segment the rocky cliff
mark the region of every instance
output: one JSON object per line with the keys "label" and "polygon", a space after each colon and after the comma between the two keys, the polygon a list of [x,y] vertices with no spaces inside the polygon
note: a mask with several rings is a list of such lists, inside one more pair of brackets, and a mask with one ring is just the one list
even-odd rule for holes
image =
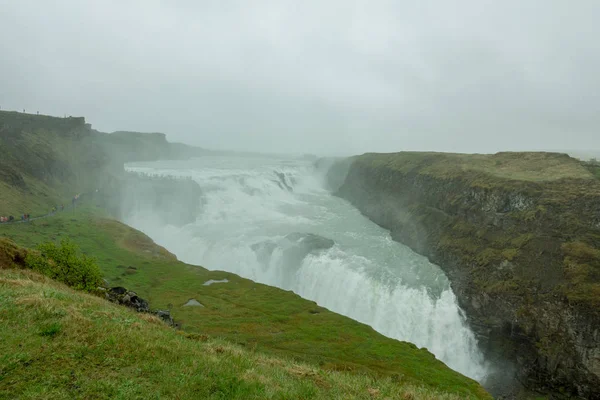
{"label": "rocky cliff", "polygon": [[195,157],[199,157],[211,154],[211,152],[202,148],[167,141],[165,133],[147,133],[123,131],[118,131],[109,134],[97,132],[96,141],[105,151],[111,155],[111,159],[122,164],[126,162],[143,161],[150,161],[170,159],[185,159]]}
{"label": "rocky cliff", "polygon": [[159,133],[117,132],[110,134],[94,131],[82,116],[63,118],[14,112],[0,111],[0,215],[19,215],[25,213],[36,215],[44,214],[54,206],[67,203],[76,193],[93,193],[100,189],[95,198],[117,217],[123,218],[141,210],[164,223],[179,225],[193,221],[198,214],[201,203],[200,188],[195,182],[158,177],[143,176],[125,172],[124,163],[130,161],[184,158],[206,154],[205,150],[196,147],[167,142],[165,134]]}
{"label": "rocky cliff", "polygon": [[0,111],[0,215],[18,215],[24,213],[43,214],[52,207],[67,201],[76,193],[88,192],[101,185],[110,173],[107,154],[94,143],[94,132],[84,118],[64,118]]}
{"label": "rocky cliff", "polygon": [[[578,161],[562,154],[548,153],[499,153],[495,155],[469,155],[430,153],[398,153],[394,154],[367,154],[354,158],[337,193],[349,201],[375,222],[391,231],[392,237],[429,258],[445,270],[473,329],[478,333],[483,350],[491,360],[509,360],[516,365],[516,378],[529,389],[551,392],[559,397],[573,395],[594,399],[600,399],[600,181]],[[338,164],[333,181],[339,180],[340,168]]]}

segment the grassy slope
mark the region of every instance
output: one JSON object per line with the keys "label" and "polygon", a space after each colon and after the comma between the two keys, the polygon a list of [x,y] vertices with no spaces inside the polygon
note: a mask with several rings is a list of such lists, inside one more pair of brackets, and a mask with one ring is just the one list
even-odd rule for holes
{"label": "grassy slope", "polygon": [[[418,350],[414,345],[386,338],[369,327],[328,311],[292,293],[252,282],[224,272],[214,272],[179,262],[167,251],[157,246],[143,234],[105,216],[103,211],[89,204],[86,208],[25,224],[0,225],[0,237],[7,236],[24,246],[31,247],[44,241],[70,237],[89,255],[96,257],[111,285],[122,285],[136,291],[156,308],[172,308],[172,313],[187,331],[222,338],[252,351],[299,360],[328,371],[343,371],[380,377],[391,376],[402,385],[417,383],[437,390],[484,398],[489,397],[477,383],[452,371],[424,350]],[[54,204],[67,203],[72,195],[99,186],[98,177],[115,172],[106,162],[104,138],[85,127],[83,119],[67,119],[0,112],[0,150],[4,156],[0,159],[0,214],[18,214],[28,212],[34,215],[46,213]],[[203,308],[181,307],[191,298],[195,298],[207,307]],[[202,285],[206,280],[228,278],[227,284]],[[52,370],[40,368],[37,373],[55,375]],[[7,358],[0,365],[0,370],[5,374]],[[29,353],[30,349],[25,347],[22,354]],[[19,375],[23,380],[28,375]]]}
{"label": "grassy slope", "polygon": [[[435,390],[475,397],[486,398],[487,394],[477,383],[449,369],[425,350],[419,350],[412,344],[389,339],[375,332],[372,328],[326,310],[290,292],[252,282],[229,273],[208,270],[179,262],[170,253],[156,245],[143,234],[116,221],[102,217],[96,209],[88,208],[25,224],[0,226],[0,236],[6,236],[25,246],[31,246],[44,241],[70,237],[87,253],[97,257],[106,277],[114,285],[121,285],[135,290],[155,308],[166,308],[171,305],[174,318],[181,322],[186,331],[224,339],[250,350],[300,361],[328,371],[344,371],[380,377],[389,376],[404,384],[422,384]],[[227,278],[230,283],[202,286],[206,280]],[[195,298],[207,307],[182,307],[191,298]],[[126,269],[130,265],[137,269]]]}
{"label": "grassy slope", "polygon": [[92,143],[91,134],[83,118],[58,118],[0,111],[0,215],[12,215],[16,217],[26,212],[34,216],[47,213],[53,206],[63,204],[68,205],[74,194],[90,190],[98,183],[96,178],[102,173],[107,157]]}
{"label": "grassy slope", "polygon": [[584,162],[584,166],[598,179],[600,179],[600,162],[599,162],[595,160],[593,161]]}
{"label": "grassy slope", "polygon": [[403,152],[399,153],[379,154],[371,153],[358,157],[359,162],[368,163],[375,167],[386,166],[404,173],[417,170],[419,174],[423,174],[443,178],[463,177],[467,174],[476,175],[480,174],[493,179],[535,182],[542,182],[553,181],[567,178],[574,179],[593,179],[593,175],[581,162],[564,154],[536,152],[505,152],[494,154],[470,154],[411,152]]}
{"label": "grassy slope", "polygon": [[316,399],[349,398],[457,399],[462,397],[408,384],[400,385],[392,378],[374,380],[367,376],[323,369],[289,359],[270,356],[221,340],[170,329],[153,316],[138,314],[93,296],[74,291],[33,272],[21,270],[0,270],[0,352],[0,398],[40,399],[105,398],[125,399],[192,398],[221,399],[281,399],[312,398]]}

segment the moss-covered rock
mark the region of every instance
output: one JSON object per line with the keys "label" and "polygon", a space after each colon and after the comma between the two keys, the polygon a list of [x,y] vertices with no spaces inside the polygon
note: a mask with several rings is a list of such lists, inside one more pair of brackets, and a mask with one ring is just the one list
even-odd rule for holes
{"label": "moss-covered rock", "polygon": [[366,154],[355,159],[338,193],[352,203],[376,223],[391,230],[392,237],[428,257],[443,268],[452,282],[452,286],[474,329],[479,335],[484,349],[492,359],[508,358],[518,365],[518,379],[530,388],[600,398],[597,389],[600,385],[600,210],[600,183],[582,163],[563,154],[547,153],[499,153],[495,155],[469,155],[426,153],[400,153],[396,154]]}

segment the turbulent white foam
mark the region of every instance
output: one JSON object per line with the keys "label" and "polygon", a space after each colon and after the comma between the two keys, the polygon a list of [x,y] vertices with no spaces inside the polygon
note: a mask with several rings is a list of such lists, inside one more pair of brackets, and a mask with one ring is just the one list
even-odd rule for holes
{"label": "turbulent white foam", "polygon": [[[386,336],[408,341],[427,348],[451,367],[479,381],[485,376],[487,370],[473,334],[467,326],[446,278],[439,268],[401,244],[392,241],[388,233],[369,221],[345,202],[328,194],[312,174],[309,166],[300,161],[288,160],[229,158],[198,159],[187,163],[178,162],[175,169],[165,161],[136,167],[137,171],[180,176],[192,176],[204,190],[204,207],[196,222],[181,228],[160,226],[148,214],[129,215],[127,222],[148,234],[183,260],[213,269],[226,270],[256,281],[290,290],[325,307],[369,325]],[[291,232],[308,232],[332,239],[337,243],[332,249],[288,252],[283,237]],[[265,259],[257,254],[256,244],[272,250]]]}

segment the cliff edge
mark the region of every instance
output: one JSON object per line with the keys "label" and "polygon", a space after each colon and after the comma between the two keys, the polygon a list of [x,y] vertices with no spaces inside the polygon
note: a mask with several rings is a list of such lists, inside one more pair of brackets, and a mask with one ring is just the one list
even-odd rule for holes
{"label": "cliff edge", "polygon": [[527,388],[565,396],[576,395],[592,399],[600,399],[600,196],[600,182],[589,167],[565,154],[551,153],[500,153],[492,155],[476,155],[402,152],[391,154],[367,154],[353,158],[338,195],[348,200],[373,221],[390,230],[393,238],[429,258],[445,270],[473,329],[477,332],[483,349],[491,360],[508,360],[516,365],[516,378]]}

